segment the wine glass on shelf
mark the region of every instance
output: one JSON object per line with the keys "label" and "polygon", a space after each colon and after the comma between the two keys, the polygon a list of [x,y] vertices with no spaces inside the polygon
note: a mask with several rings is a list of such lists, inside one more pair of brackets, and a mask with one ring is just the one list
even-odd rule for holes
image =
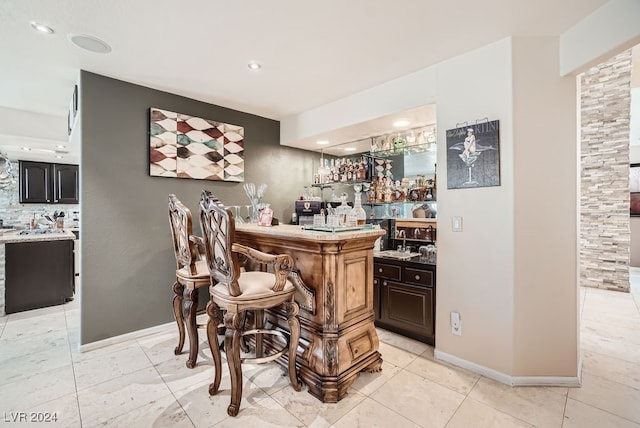
{"label": "wine glass on shelf", "polygon": [[247,215],[245,219],[245,222],[250,223],[252,219],[252,212],[251,214],[252,205],[247,205],[243,206],[246,208]]}

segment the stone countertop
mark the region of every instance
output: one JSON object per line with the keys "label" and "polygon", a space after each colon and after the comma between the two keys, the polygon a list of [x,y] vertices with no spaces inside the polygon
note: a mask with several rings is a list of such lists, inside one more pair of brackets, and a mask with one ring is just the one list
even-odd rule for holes
{"label": "stone countertop", "polygon": [[322,242],[332,242],[350,239],[368,237],[377,237],[381,236],[386,232],[379,228],[371,228],[360,230],[342,231],[330,232],[310,230],[303,229],[303,227],[298,225],[293,225],[283,224],[269,227],[259,226],[254,223],[236,223],[236,232],[244,232],[255,233],[264,235],[289,237],[297,237],[305,239],[311,239]]}
{"label": "stone countertop", "polygon": [[420,257],[420,256],[417,252],[413,257],[406,259],[398,259],[387,257],[380,256],[379,252],[374,251],[374,259],[376,263],[382,263],[394,265],[402,265],[412,267],[436,266],[436,263],[429,262],[425,259]]}
{"label": "stone countertop", "polygon": [[21,230],[13,230],[0,234],[0,244],[31,242],[61,240],[74,240],[75,236],[69,229],[62,229],[61,232],[47,233],[36,233],[20,235]]}

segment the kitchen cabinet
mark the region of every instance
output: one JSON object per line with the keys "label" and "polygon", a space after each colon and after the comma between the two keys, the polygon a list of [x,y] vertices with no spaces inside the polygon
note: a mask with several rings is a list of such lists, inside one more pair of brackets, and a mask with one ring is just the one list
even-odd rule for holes
{"label": "kitchen cabinet", "polygon": [[62,164],[53,164],[53,187],[54,203],[76,204],[79,203],[79,170],[78,165]]}
{"label": "kitchen cabinet", "polygon": [[376,310],[375,325],[435,346],[435,292],[436,288],[435,275],[435,265],[417,262],[382,259],[376,258],[374,262],[374,306]]}
{"label": "kitchen cabinet", "polygon": [[48,240],[29,242],[14,242],[5,244],[5,310],[7,314],[33,309],[62,304],[74,298],[74,276],[73,239],[65,240]]}
{"label": "kitchen cabinet", "polygon": [[79,170],[78,165],[62,164],[55,164],[43,162],[23,161],[19,161],[19,168],[20,189],[19,200],[20,203],[56,203],[75,204],[79,203]]}

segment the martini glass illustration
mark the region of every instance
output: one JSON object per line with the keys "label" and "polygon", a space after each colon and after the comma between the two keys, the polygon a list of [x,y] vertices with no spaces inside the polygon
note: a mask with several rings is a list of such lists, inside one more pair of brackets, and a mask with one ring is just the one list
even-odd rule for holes
{"label": "martini glass illustration", "polygon": [[468,180],[463,183],[464,186],[476,186],[480,183],[472,177],[472,169],[476,161],[481,154],[481,152],[475,152],[465,156],[461,155],[459,156],[468,168]]}
{"label": "martini glass illustration", "polygon": [[464,152],[465,148],[463,142],[460,142],[449,147],[450,150],[454,150],[462,152],[458,156],[468,169],[468,176],[467,181],[461,184],[464,186],[479,186],[479,182],[474,178],[472,172],[476,162],[482,153],[487,150],[497,150],[491,146],[484,146],[476,143],[475,151],[467,153]]}

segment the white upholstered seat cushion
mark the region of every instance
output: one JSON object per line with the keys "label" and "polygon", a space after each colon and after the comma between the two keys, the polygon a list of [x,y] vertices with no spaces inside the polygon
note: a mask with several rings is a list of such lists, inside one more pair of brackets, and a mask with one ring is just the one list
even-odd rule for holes
{"label": "white upholstered seat cushion", "polygon": [[287,279],[282,291],[276,292],[272,290],[275,283],[275,277],[272,273],[256,271],[251,271],[247,272],[242,272],[238,280],[239,287],[242,292],[240,296],[234,297],[230,296],[228,288],[222,284],[218,284],[211,288],[211,292],[225,299],[236,299],[240,301],[247,300],[247,301],[270,297],[282,294],[287,294],[293,291],[294,287],[293,283]]}
{"label": "white upholstered seat cushion", "polygon": [[194,278],[209,277],[209,272],[206,260],[199,260],[195,262],[196,271],[196,275],[192,275],[189,270],[189,267],[184,267],[176,271],[176,275],[185,278]]}

